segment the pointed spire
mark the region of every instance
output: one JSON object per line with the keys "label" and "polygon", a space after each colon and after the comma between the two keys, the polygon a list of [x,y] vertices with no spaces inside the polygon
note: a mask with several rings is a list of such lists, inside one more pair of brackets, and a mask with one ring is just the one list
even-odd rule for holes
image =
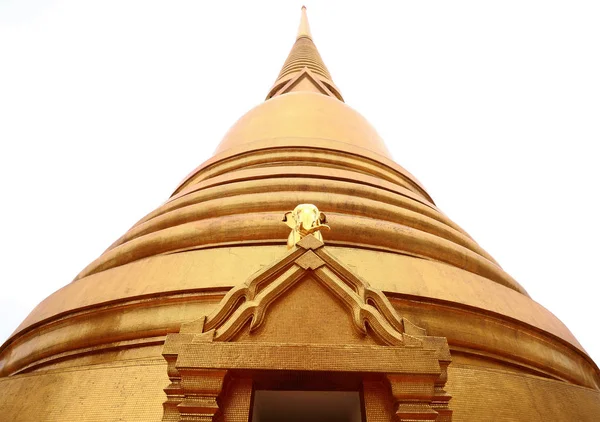
{"label": "pointed spire", "polygon": [[301,13],[301,19],[299,27],[297,36],[296,38],[297,40],[303,37],[304,37],[308,38],[312,40],[312,36],[310,31],[310,27],[308,21],[306,10],[306,6],[302,6]]}
{"label": "pointed spire", "polygon": [[296,41],[289,54],[275,83],[269,92],[266,99],[269,99],[275,96],[295,91],[309,91],[316,92],[336,98],[343,102],[343,98],[339,90],[333,82],[331,76],[320,55],[313,41],[308,20],[305,6],[302,6],[301,13],[301,18]]}

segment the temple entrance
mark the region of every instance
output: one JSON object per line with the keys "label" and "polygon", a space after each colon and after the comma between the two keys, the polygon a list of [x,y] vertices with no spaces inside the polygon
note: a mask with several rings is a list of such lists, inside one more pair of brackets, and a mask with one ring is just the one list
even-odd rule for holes
{"label": "temple entrance", "polygon": [[255,390],[252,411],[252,422],[303,422],[307,421],[316,422],[360,422],[364,421],[360,395],[358,391],[299,391]]}
{"label": "temple entrance", "polygon": [[429,421],[450,422],[452,413],[448,406],[450,398],[444,389],[450,357],[446,338],[427,336],[426,331],[399,316],[383,292],[372,288],[334,257],[320,240],[310,235],[303,238],[284,256],[246,282],[231,289],[211,314],[181,326],[180,332],[168,335],[163,351],[171,384],[164,390],[167,394],[163,416],[163,422],[200,420],[234,422],[308,421],[349,422]]}

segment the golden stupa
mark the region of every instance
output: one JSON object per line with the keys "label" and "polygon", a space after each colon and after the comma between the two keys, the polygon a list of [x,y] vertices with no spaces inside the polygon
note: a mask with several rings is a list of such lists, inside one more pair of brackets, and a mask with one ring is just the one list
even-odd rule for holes
{"label": "golden stupa", "polygon": [[416,178],[392,160],[383,141],[365,119],[346,104],[313,43],[304,7],[297,39],[265,101],[238,120],[218,146],[214,156],[190,173],[166,203],[142,219],[67,285],[40,303],[0,349],[0,421],[326,421],[600,421],[600,371],[571,333],[553,314],[535,302],[470,236],[443,214]]}

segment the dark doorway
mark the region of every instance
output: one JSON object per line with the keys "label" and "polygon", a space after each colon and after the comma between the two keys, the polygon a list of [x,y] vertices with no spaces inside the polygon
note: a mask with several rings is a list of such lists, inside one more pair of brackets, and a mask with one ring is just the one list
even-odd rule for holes
{"label": "dark doorway", "polygon": [[353,391],[291,391],[258,390],[254,391],[254,402],[252,412],[252,422],[362,422],[361,400],[359,392]]}

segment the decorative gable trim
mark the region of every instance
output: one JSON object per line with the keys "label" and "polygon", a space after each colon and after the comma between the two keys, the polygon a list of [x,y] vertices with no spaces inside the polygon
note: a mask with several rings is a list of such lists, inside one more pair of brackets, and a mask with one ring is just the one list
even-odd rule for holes
{"label": "decorative gable trim", "polygon": [[318,281],[343,302],[352,315],[352,320],[356,329],[364,335],[373,334],[380,343],[397,346],[408,345],[421,346],[422,342],[416,337],[424,335],[425,331],[411,324],[407,324],[403,319],[399,317],[389,301],[382,292],[371,288],[368,283],[352,273],[325,250],[324,244],[310,234],[297,243],[297,248],[291,251],[279,261],[251,278],[243,284],[230,290],[216,310],[205,319],[204,332],[212,331],[214,341],[230,341],[251,319],[250,328],[251,333],[262,325],[267,307],[296,283],[309,275]]}
{"label": "decorative gable trim", "polygon": [[318,77],[313,72],[308,69],[308,67],[304,67],[296,76],[292,78],[270,98],[287,93],[292,91],[295,86],[304,78],[308,78],[315,87],[323,94],[334,98],[338,98],[324,83],[320,81]]}
{"label": "decorative gable trim", "polygon": [[[383,379],[389,387],[389,399],[393,404],[393,420],[408,422],[424,421],[451,422],[452,412],[449,407],[450,396],[444,390],[451,358],[446,338],[427,336],[425,331],[399,316],[384,294],[353,273],[329,253],[322,242],[311,235],[306,235],[287,254],[267,268],[249,278],[245,283],[230,290],[213,313],[190,323],[182,325],[179,333],[168,335],[163,351],[171,384],[164,390],[168,397],[164,405],[163,421],[220,420],[228,412],[249,416],[253,378],[258,373],[275,371],[328,374],[339,373],[345,376],[363,376],[363,388],[368,389]],[[250,331],[256,330],[264,321],[270,305],[305,277],[310,277],[325,286],[351,313],[353,326],[365,335],[372,335],[384,346],[361,344],[308,344],[289,342],[282,343],[231,341],[249,323]],[[365,395],[364,405],[369,414],[383,415],[387,411],[381,400]],[[245,399],[239,401],[224,401],[220,394],[228,388],[227,396],[238,394]],[[235,390],[238,381],[245,385],[243,389]]]}

